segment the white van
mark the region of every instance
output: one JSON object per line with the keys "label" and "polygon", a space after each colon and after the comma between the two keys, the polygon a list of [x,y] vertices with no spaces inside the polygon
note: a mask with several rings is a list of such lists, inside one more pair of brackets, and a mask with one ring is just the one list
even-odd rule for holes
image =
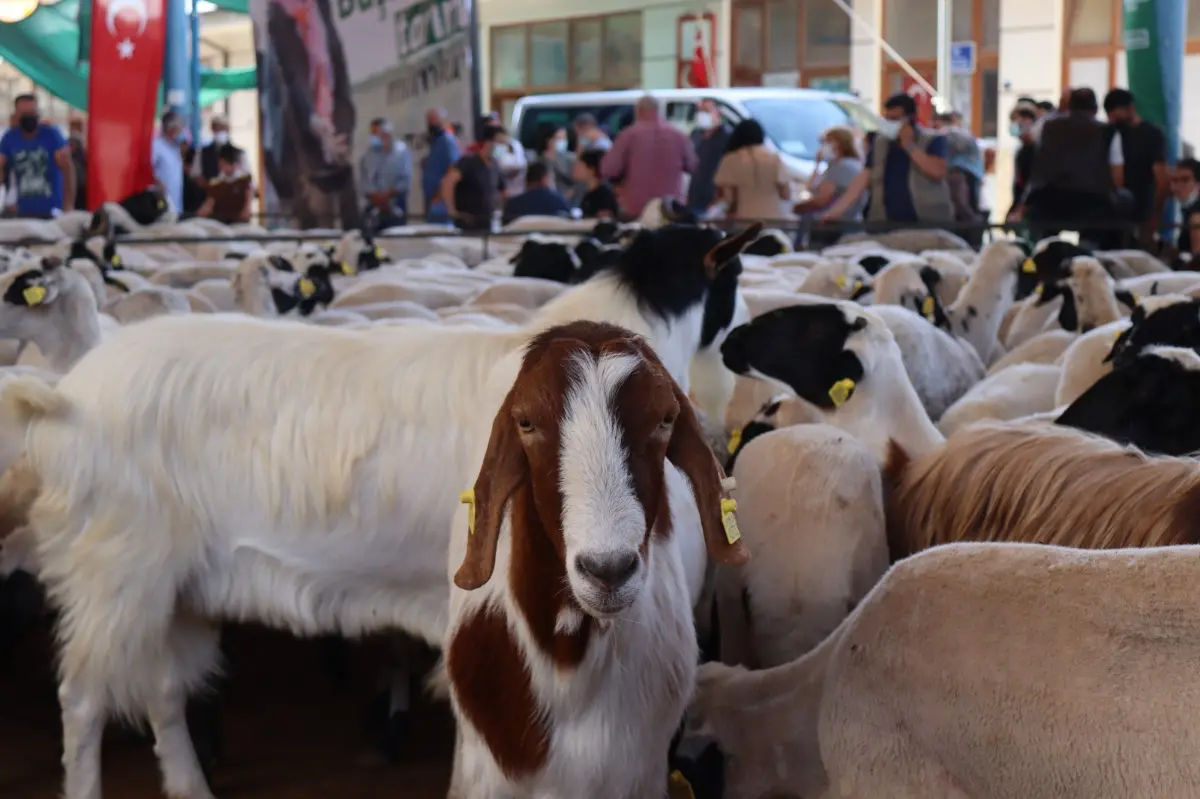
{"label": "white van", "polygon": [[749,116],[762,125],[768,141],[780,152],[794,180],[807,180],[814,171],[820,133],[834,125],[851,125],[863,134],[876,130],[879,117],[852,95],[805,89],[771,88],[638,90],[537,95],[526,96],[516,101],[509,130],[528,151],[534,149],[539,127],[544,124],[567,128],[571,150],[575,145],[571,121],[582,113],[590,113],[612,137],[633,123],[636,100],[648,93],[661,101],[666,119],[690,135],[698,102],[708,98],[715,102],[726,122],[733,125]]}

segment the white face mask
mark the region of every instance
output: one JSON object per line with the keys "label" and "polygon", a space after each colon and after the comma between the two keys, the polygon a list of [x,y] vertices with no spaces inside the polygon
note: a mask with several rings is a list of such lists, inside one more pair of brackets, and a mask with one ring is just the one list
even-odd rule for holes
{"label": "white face mask", "polygon": [[829,161],[836,160],[838,156],[837,152],[833,146],[827,143],[823,143],[820,150],[820,155],[823,160]]}
{"label": "white face mask", "polygon": [[554,146],[556,151],[560,153],[566,152],[568,143],[566,139],[556,139]]}
{"label": "white face mask", "polygon": [[225,131],[221,131],[213,133],[213,140],[216,144],[221,145],[228,143],[229,139],[229,133]]}
{"label": "white face mask", "polygon": [[882,119],[879,124],[879,134],[888,139],[896,139],[904,123],[904,120],[898,120]]}
{"label": "white face mask", "polygon": [[703,111],[698,111],[695,116],[695,124],[697,128],[704,130],[710,130],[713,126],[713,117],[711,113]]}
{"label": "white face mask", "polygon": [[1193,191],[1184,199],[1180,201],[1183,207],[1187,207],[1196,203],[1200,198],[1200,187],[1191,190]]}

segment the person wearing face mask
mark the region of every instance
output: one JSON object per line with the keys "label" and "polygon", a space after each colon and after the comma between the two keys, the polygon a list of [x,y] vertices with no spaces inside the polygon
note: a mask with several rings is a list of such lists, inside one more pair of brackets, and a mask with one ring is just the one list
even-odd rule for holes
{"label": "person wearing face mask", "polygon": [[1127,90],[1117,88],[1107,93],[1103,104],[1111,131],[1120,135],[1124,166],[1124,186],[1132,196],[1132,219],[1138,226],[1139,245],[1148,252],[1154,249],[1156,235],[1161,225],[1162,213],[1169,194],[1168,168],[1166,158],[1166,137],[1157,126],[1142,119],[1137,111],[1134,95]]}
{"label": "person wearing face mask", "polygon": [[440,198],[441,184],[450,170],[460,157],[459,140],[448,131],[448,115],[444,109],[437,108],[426,111],[427,130],[426,134],[429,150],[422,163],[422,188],[427,222],[436,223],[448,222],[449,218],[445,204]]}
{"label": "person wearing face mask", "polygon": [[178,214],[184,213],[184,202],[185,170],[182,149],[183,122],[179,114],[173,111],[168,111],[162,115],[159,134],[153,139],[151,152],[152,164],[156,184],[160,189],[171,210]]}
{"label": "person wearing face mask", "polygon": [[16,126],[6,132],[0,140],[0,173],[10,175],[10,185],[16,189],[7,196],[8,213],[26,217],[51,218],[65,210],[74,208],[77,188],[74,165],[67,142],[55,126],[41,123],[36,97],[26,94],[17,97],[15,101]]}
{"label": "person wearing face mask", "polygon": [[[200,149],[191,171],[192,176],[201,187],[206,187],[208,182],[220,175],[219,154],[224,145],[231,143],[228,120],[221,116],[213,116],[210,122],[212,137],[211,142]],[[241,165],[249,170],[248,164]]]}
{"label": "person wearing face mask", "polygon": [[934,115],[934,128],[947,140],[947,183],[954,209],[956,222],[974,225],[970,228],[959,229],[959,234],[974,247],[978,248],[981,244],[986,214],[980,209],[980,194],[985,175],[984,159],[975,137],[965,128],[961,114],[954,111]]}
{"label": "person wearing face mask", "polygon": [[493,219],[504,198],[506,183],[500,164],[510,150],[508,132],[500,125],[487,125],[481,133],[478,150],[464,156],[449,170],[442,184],[440,197],[446,206],[450,218],[462,229],[468,231],[483,231],[490,230]]}
{"label": "person wearing face mask", "polygon": [[576,137],[576,153],[582,153],[591,150],[607,151],[611,149],[612,143],[611,139],[599,126],[595,117],[590,113],[585,112],[575,117],[572,124]]}
{"label": "person wearing face mask", "polygon": [[[553,182],[553,188],[561,195],[574,198],[576,190],[576,184],[572,176],[574,158],[568,149],[568,141],[566,129],[546,122],[538,126],[535,141],[535,154],[530,163],[541,163],[550,174]],[[526,187],[536,184],[527,178]]]}
{"label": "person wearing face mask", "polygon": [[1038,117],[1038,108],[1031,102],[1019,102],[1010,115],[1010,134],[1020,143],[1014,158],[1014,173],[1012,187],[1013,205],[1006,218],[1015,222],[1014,211],[1024,193],[1031,175],[1036,151],[1036,142],[1034,134],[1034,127]]}
{"label": "person wearing face mask", "polygon": [[1014,220],[1028,223],[1031,238],[1039,240],[1066,230],[1077,230],[1085,246],[1114,250],[1120,246],[1121,230],[1114,224],[1122,219],[1123,210],[1124,160],[1120,133],[1107,127],[1096,119],[1099,108],[1095,94],[1089,87],[1067,91],[1067,111],[1045,116],[1039,134],[1035,128],[1036,152],[1030,177],[1021,202],[1012,214]]}
{"label": "person wearing face mask", "polygon": [[876,223],[948,223],[955,218],[947,181],[947,138],[917,125],[915,100],[906,93],[893,95],[884,105],[884,116],[877,133],[869,135],[866,144],[866,166],[828,210],[821,214],[820,221],[837,223],[869,191],[866,220]]}
{"label": "person wearing face mask", "polygon": [[[528,163],[526,158],[525,149],[519,141],[510,141],[499,157],[497,162],[510,195],[518,194],[525,189],[525,173]],[[468,148],[468,153],[476,153],[490,145],[479,136],[491,127],[503,127],[498,112],[492,111],[480,119],[476,129],[479,133],[474,144]]]}
{"label": "person wearing face mask", "polygon": [[1174,252],[1170,254],[1177,269],[1192,269],[1195,254],[1200,252],[1200,162],[1192,158],[1186,158],[1178,161],[1169,178],[1170,192],[1180,205],[1180,228]]}
{"label": "person wearing face mask", "polygon": [[706,213],[714,201],[716,193],[715,175],[727,148],[732,129],[724,121],[714,101],[706,99],[698,102],[691,138],[697,157],[697,167],[691,178],[688,190],[687,205],[696,214]]}
{"label": "person wearing face mask", "polygon": [[[826,165],[824,171],[815,176],[809,187],[811,195],[809,199],[794,206],[793,212],[810,221],[840,198],[863,170],[863,164],[859,154],[853,131],[849,127],[838,126],[826,130],[821,136],[820,160]],[[816,229],[810,233],[809,246],[822,247],[831,245],[839,238],[840,232]],[[867,198],[865,193],[839,218],[845,224],[861,222]]]}
{"label": "person wearing face mask", "polygon": [[412,163],[411,152],[405,143],[394,138],[391,123],[384,119],[378,118],[371,121],[369,128],[369,144],[359,163],[359,187],[366,200],[368,214],[373,210],[378,214],[377,224],[379,229],[402,225],[406,223],[408,198],[412,175]]}

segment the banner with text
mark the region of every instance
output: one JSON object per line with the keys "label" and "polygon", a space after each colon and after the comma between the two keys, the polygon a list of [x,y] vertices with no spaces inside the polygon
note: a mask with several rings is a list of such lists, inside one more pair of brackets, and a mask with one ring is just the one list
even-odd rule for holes
{"label": "banner with text", "polygon": [[404,142],[412,154],[413,176],[408,205],[409,214],[423,212],[419,169],[428,150],[425,115],[430,108],[445,108],[451,120],[468,131],[474,129],[471,58],[471,0],[251,0],[257,52],[266,209],[274,223],[304,227],[357,227],[367,204],[357,186],[360,161],[367,148],[370,121],[379,117],[391,121],[396,139]]}
{"label": "banner with text", "polygon": [[[90,70],[88,87],[87,208],[94,209],[104,202],[118,202],[135,193],[146,190],[155,180],[151,165],[151,149],[165,45],[165,0],[93,0],[90,36]],[[14,167],[20,181],[22,166],[18,160]]]}

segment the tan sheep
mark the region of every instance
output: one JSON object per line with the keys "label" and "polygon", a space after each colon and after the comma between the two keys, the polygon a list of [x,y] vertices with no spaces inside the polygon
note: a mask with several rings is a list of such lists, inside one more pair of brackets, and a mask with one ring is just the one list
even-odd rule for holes
{"label": "tan sheep", "polygon": [[493,304],[512,304],[531,309],[536,309],[558,296],[568,287],[564,284],[533,278],[511,278],[496,281],[475,295],[467,304],[475,307]]}
{"label": "tan sheep", "polygon": [[1193,756],[1200,739],[1195,719],[1200,710],[1196,672],[1188,666],[1200,644],[1200,626],[1194,620],[1194,587],[1200,576],[1200,546],[1102,552],[1016,544],[959,544],[935,548],[896,564],[836,632],[811,653],[786,665],[757,673],[717,664],[702,665],[688,723],[715,736],[729,758],[727,799],[757,799],[768,796],[922,799],[933,797],[1008,799],[1179,799],[1200,793],[1200,765]]}

